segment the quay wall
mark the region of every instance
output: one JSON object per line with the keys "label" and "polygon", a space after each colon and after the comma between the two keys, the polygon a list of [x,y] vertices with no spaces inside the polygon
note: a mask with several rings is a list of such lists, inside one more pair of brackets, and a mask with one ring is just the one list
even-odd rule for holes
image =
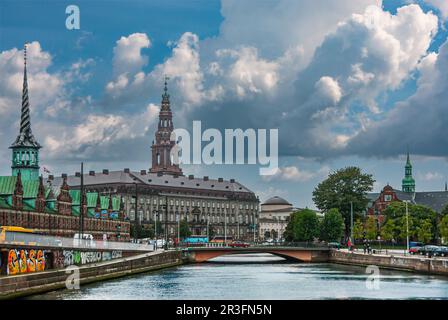
{"label": "quay wall", "polygon": [[358,253],[344,252],[335,250],[331,250],[329,254],[329,262],[341,264],[363,266],[374,265],[381,268],[398,270],[403,271],[407,271],[426,274],[443,275],[448,276],[448,259],[438,259],[415,256],[406,256],[380,255],[376,254],[374,255]]}
{"label": "quay wall", "polygon": [[21,297],[66,288],[68,279],[73,278],[74,272],[79,271],[79,279],[80,285],[131,275],[174,266],[182,264],[183,260],[181,252],[177,251],[168,251],[164,252],[153,252],[126,257],[121,258],[108,261],[78,266],[70,266],[69,270],[65,268],[32,273],[27,273],[10,276],[4,276],[0,277],[0,299],[8,299]]}

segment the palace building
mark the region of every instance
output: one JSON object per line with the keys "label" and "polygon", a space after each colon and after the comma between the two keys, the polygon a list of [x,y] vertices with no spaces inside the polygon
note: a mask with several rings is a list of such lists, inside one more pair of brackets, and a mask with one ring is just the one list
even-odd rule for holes
{"label": "palace building", "polygon": [[370,201],[367,211],[367,215],[377,215],[381,223],[383,216],[382,212],[394,201],[407,201],[412,204],[422,205],[430,208],[439,214],[447,204],[448,206],[448,192],[446,183],[444,191],[417,192],[415,180],[412,173],[412,165],[410,160],[410,156],[408,151],[405,169],[405,176],[402,181],[402,186],[401,190],[397,190],[390,186],[389,184],[384,187],[380,193],[369,193],[368,197]]}
{"label": "palace building", "polygon": [[70,237],[81,232],[91,234],[97,239],[106,239],[120,241],[127,241],[130,236],[130,224],[125,219],[124,204],[120,196],[102,195],[96,192],[86,192],[82,198],[80,190],[71,189],[67,183],[67,179],[63,178],[60,184],[56,186],[49,181],[45,184],[43,177],[39,175],[39,152],[42,147],[37,141],[32,132],[31,127],[27,72],[26,45],[24,51],[24,74],[22,94],[21,117],[19,134],[11,146],[12,152],[12,176],[0,176],[0,226],[18,226],[33,229],[36,233]]}
{"label": "palace building", "polygon": [[[199,178],[189,175],[185,175],[179,165],[175,164],[171,155],[171,150],[176,142],[169,140],[174,129],[173,118],[167,86],[166,78],[155,138],[151,145],[152,157],[152,164],[149,170],[132,171],[127,168],[121,171],[110,171],[106,168],[100,172],[91,171],[83,175],[84,187],[90,192],[117,196],[123,199],[125,213],[131,220],[140,224],[146,228],[152,228],[158,223],[171,239],[177,236],[178,221],[186,220],[193,235],[226,235],[235,239],[253,239],[257,233],[258,209],[259,201],[257,196],[249,189],[234,179],[226,180],[222,178],[213,179],[206,176]],[[80,189],[81,173],[77,172],[73,175],[68,176],[64,174],[60,177],[49,176],[48,182],[55,186],[61,186],[65,178],[71,189]]]}

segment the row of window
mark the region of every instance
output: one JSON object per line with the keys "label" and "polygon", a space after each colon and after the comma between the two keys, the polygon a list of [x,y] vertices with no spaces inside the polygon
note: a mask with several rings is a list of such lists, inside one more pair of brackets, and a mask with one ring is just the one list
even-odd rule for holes
{"label": "row of window", "polygon": [[[207,201],[209,202],[197,200],[191,200],[191,207],[216,208],[229,208],[230,204],[225,202],[213,202]],[[185,200],[176,200],[170,199],[168,204],[172,206],[174,205],[178,207],[179,205],[183,207],[183,206],[190,207],[190,200],[183,201]],[[244,205],[240,203],[239,206],[239,210],[244,208],[248,210],[251,209],[257,209],[257,206],[253,204],[246,204]],[[147,198],[140,198],[139,201],[140,205],[145,203],[149,205],[151,204],[151,199]],[[153,205],[157,205],[157,201],[161,205],[165,204],[164,198],[160,198],[159,201],[155,198],[152,201]],[[230,208],[235,209],[235,205],[233,202]],[[135,203],[135,198],[131,198],[131,203]]]}
{"label": "row of window", "polygon": [[[175,222],[179,220],[177,219],[183,220],[185,219],[189,222],[207,222],[207,218],[209,223],[223,223],[226,218],[227,223],[245,223],[249,224],[254,222],[256,218],[254,215],[240,215],[237,217],[234,215],[212,215],[208,216],[203,214],[202,215],[182,214],[177,215],[177,214],[170,213],[168,216],[168,222]],[[145,220],[153,222],[154,220],[160,221],[164,221],[165,217],[165,214],[151,214],[148,210],[143,217],[143,212],[139,210],[139,221]],[[135,219],[135,211],[131,209],[130,214],[130,219],[133,220]]]}

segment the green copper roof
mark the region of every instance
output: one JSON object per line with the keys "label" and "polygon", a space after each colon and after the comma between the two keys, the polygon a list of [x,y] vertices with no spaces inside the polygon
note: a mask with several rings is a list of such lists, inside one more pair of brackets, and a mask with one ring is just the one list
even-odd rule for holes
{"label": "green copper roof", "polygon": [[5,199],[1,197],[0,198],[0,208],[5,209],[10,209],[13,207],[9,205],[6,199]]}
{"label": "green copper roof", "polygon": [[[0,195],[11,195],[14,193],[17,177],[13,176],[0,176]],[[26,198],[33,198],[37,197],[38,190],[39,186],[39,180],[29,180],[22,182],[24,194],[23,197]]]}

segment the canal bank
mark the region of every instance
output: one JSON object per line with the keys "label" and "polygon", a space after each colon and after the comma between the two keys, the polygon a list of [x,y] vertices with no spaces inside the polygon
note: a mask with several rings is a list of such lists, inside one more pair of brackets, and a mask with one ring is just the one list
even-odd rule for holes
{"label": "canal bank", "polygon": [[[104,262],[95,263],[77,267],[75,272],[79,272],[79,281],[80,285],[112,279],[130,275],[140,273],[181,265],[183,262],[181,252],[177,251],[169,251],[167,252],[153,252],[131,256]],[[76,277],[72,268],[70,271],[65,268],[34,273],[30,273],[11,276],[5,276],[0,278],[0,299],[11,299],[55,290],[62,289],[67,287],[67,280]]]}
{"label": "canal bank", "polygon": [[448,259],[438,259],[415,256],[400,256],[373,254],[375,255],[368,254],[331,250],[329,253],[329,257],[328,262],[332,263],[349,265],[362,266],[374,265],[384,269],[388,269],[434,275],[439,275],[448,276]]}

